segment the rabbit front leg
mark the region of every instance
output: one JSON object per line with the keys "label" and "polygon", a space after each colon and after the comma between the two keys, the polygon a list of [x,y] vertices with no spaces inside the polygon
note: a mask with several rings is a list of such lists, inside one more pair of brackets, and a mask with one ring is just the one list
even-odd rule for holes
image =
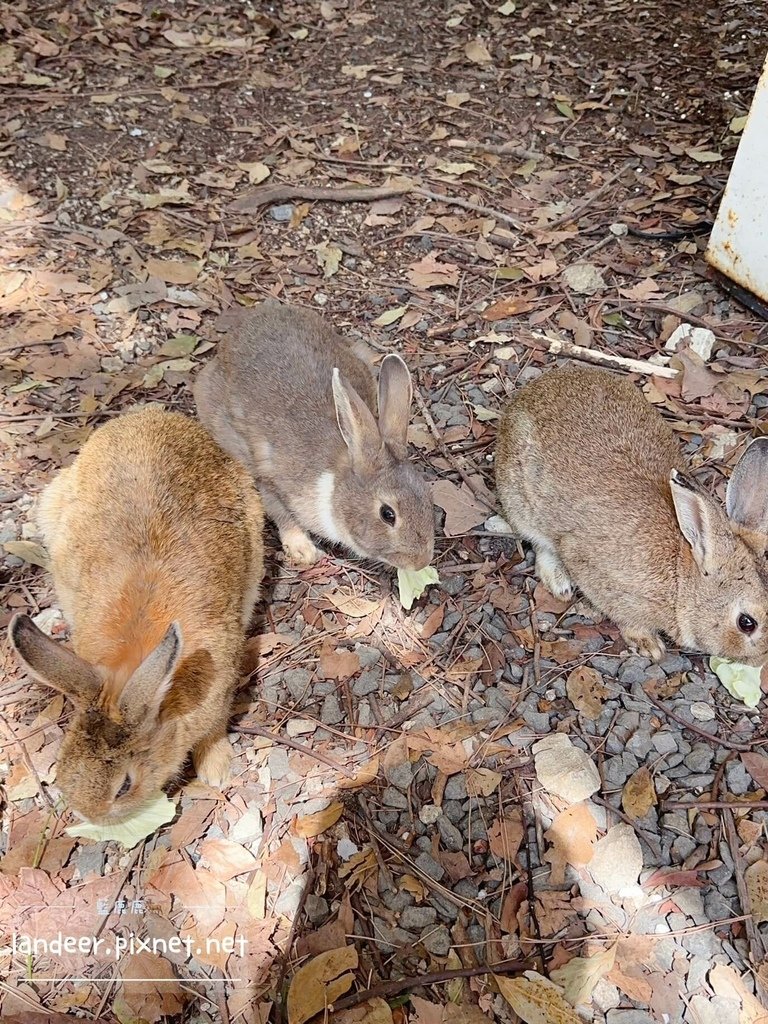
{"label": "rabbit front leg", "polygon": [[201,782],[215,789],[224,789],[228,784],[231,778],[231,764],[233,751],[226,732],[226,719],[221,721],[193,748],[192,755],[196,773]]}
{"label": "rabbit front leg", "polygon": [[536,571],[541,581],[554,597],[562,601],[570,601],[573,596],[573,585],[562,562],[553,548],[536,542],[534,546],[536,554]]}
{"label": "rabbit front leg", "polygon": [[259,489],[267,515],[277,526],[282,547],[288,560],[295,565],[305,567],[313,565],[323,557],[323,553],[317,548],[306,531],[301,528],[288,508],[278,494],[268,486],[259,482]]}

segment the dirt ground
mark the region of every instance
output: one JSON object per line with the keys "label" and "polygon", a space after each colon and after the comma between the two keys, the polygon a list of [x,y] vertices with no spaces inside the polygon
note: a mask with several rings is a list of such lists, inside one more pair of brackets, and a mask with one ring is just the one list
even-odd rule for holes
{"label": "dirt ground", "polygon": [[[440,582],[406,612],[389,570],[336,552],[303,573],[286,564],[270,528],[267,597],[259,611],[233,725],[235,780],[223,794],[192,781],[178,793],[176,819],[130,850],[68,835],[72,817],[55,790],[55,757],[72,708],[20,674],[5,646],[0,704],[0,1011],[3,1021],[304,1022],[321,1013],[342,1024],[607,1021],[611,1024],[752,1024],[768,1018],[766,815],[768,782],[764,713],[730,696],[702,658],[673,650],[659,666],[626,651],[614,626],[555,600],[535,579],[531,555],[499,529],[492,476],[496,421],[505,396],[555,362],[551,338],[678,371],[632,377],[678,434],[698,479],[719,494],[747,438],[767,431],[766,321],[736,300],[706,264],[703,253],[768,45],[768,31],[749,2],[434,2],[422,5],[376,0],[270,3],[19,3],[0,9],[0,246],[0,627],[25,610],[51,635],[67,639],[33,520],[35,496],[100,423],[141,402],[194,412],[190,384],[226,327],[225,310],[274,297],[321,311],[343,334],[404,356],[415,377],[411,454],[433,485]],[[103,939],[99,950],[27,953],[18,937],[54,938]],[[713,332],[711,351],[663,347],[683,323]]]}

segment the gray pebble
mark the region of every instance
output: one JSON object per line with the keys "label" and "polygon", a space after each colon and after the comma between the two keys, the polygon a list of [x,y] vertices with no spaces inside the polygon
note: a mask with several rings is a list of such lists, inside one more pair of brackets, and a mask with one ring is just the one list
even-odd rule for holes
{"label": "gray pebble", "polygon": [[668,675],[675,675],[690,670],[692,666],[690,659],[679,654],[667,654],[660,664],[660,668]]}
{"label": "gray pebble", "polygon": [[269,210],[269,215],[274,221],[281,222],[286,222],[290,221],[293,215],[294,209],[293,205],[289,204],[281,204],[283,205],[272,206]]}
{"label": "gray pebble", "polygon": [[624,661],[619,672],[619,679],[623,684],[628,685],[644,682],[647,678],[647,668],[651,664],[649,659],[636,655],[632,655]]}
{"label": "gray pebble", "polygon": [[342,722],[344,718],[344,714],[337,696],[334,694],[330,694],[325,697],[322,706],[320,716],[321,722],[326,725],[336,725]]}
{"label": "gray pebble", "polygon": [[461,880],[454,885],[453,890],[457,896],[473,900],[477,898],[479,890],[478,884],[470,878],[466,878]]}
{"label": "gray pebble", "polygon": [[436,881],[440,881],[443,877],[445,872],[442,866],[427,852],[423,852],[415,859],[415,865],[426,875]]}
{"label": "gray pebble", "polygon": [[607,1024],[650,1024],[651,1018],[647,1011],[632,1009],[610,1009],[606,1016],[606,1020]]}
{"label": "gray pebble", "polygon": [[697,848],[698,844],[691,836],[678,836],[673,842],[671,848],[674,862],[683,863]]}
{"label": "gray pebble", "polygon": [[621,663],[618,658],[596,655],[591,658],[590,663],[596,670],[604,676],[610,676],[615,677],[619,670]]}
{"label": "gray pebble", "polygon": [[385,775],[389,784],[403,791],[407,790],[413,779],[413,769],[411,763],[407,761],[400,764],[389,766],[385,769]]}
{"label": "gray pebble", "polygon": [[661,754],[669,754],[677,751],[677,741],[675,736],[671,731],[663,730],[655,733],[652,740],[654,748]]}
{"label": "gray pebble", "polygon": [[304,906],[307,917],[311,924],[316,925],[320,925],[329,917],[330,910],[328,902],[323,898],[313,893],[307,895]]}
{"label": "gray pebble", "polygon": [[431,953],[437,956],[446,956],[451,948],[451,937],[448,928],[444,925],[429,930],[421,935],[421,940],[426,949]]}
{"label": "gray pebble", "polygon": [[[452,596],[457,596],[464,588],[464,578],[459,574],[454,574],[445,578],[440,584],[440,588],[446,593]],[[449,615],[445,617],[444,624],[445,629],[451,629],[461,617],[460,613],[455,613],[456,617],[454,622],[448,624]]]}
{"label": "gray pebble", "polygon": [[381,652],[376,648],[362,644],[357,644],[355,650],[359,658],[362,669],[370,668],[381,660]]}
{"label": "gray pebble", "polygon": [[355,695],[359,697],[364,697],[378,690],[380,685],[381,673],[376,670],[370,670],[362,673],[354,683],[352,688]]}
{"label": "gray pebble", "polygon": [[444,796],[446,800],[464,800],[468,797],[466,779],[464,773],[456,773],[449,778],[446,784],[444,792]]}
{"label": "gray pebble", "polygon": [[706,772],[711,767],[713,756],[713,751],[712,747],[705,743],[695,743],[692,748],[690,753],[685,757],[684,762],[686,766],[692,773],[697,774]]}
{"label": "gray pebble", "polygon": [[398,789],[392,786],[388,786],[384,791],[382,795],[382,802],[387,806],[403,810],[407,810],[409,806],[406,796]]}
{"label": "gray pebble", "polygon": [[437,919],[437,912],[432,906],[412,906],[403,910],[400,916],[400,923],[403,928],[420,931],[436,923]]}
{"label": "gray pebble", "polygon": [[437,827],[444,845],[449,851],[458,852],[463,849],[464,841],[462,834],[456,826],[450,820],[444,813],[437,821]]}
{"label": "gray pebble", "polygon": [[636,731],[626,744],[626,749],[633,754],[640,760],[645,760],[652,748],[652,741],[650,733],[647,729],[641,728]]}
{"label": "gray pebble", "polygon": [[307,695],[312,674],[307,669],[292,669],[283,673],[282,680],[295,701],[299,701]]}
{"label": "gray pebble", "polygon": [[743,795],[749,792],[752,785],[752,779],[742,762],[739,760],[732,760],[726,765],[725,773],[728,791],[735,795]]}

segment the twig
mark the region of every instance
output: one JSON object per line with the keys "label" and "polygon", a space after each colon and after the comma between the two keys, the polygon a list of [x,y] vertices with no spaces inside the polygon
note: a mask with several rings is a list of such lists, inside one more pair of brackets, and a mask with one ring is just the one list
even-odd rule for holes
{"label": "twig", "polygon": [[664,810],[671,809],[690,809],[697,810],[701,809],[722,810],[743,809],[764,810],[768,809],[768,801],[763,800],[755,801],[732,799],[734,800],[674,801],[664,801]]}
{"label": "twig", "polygon": [[[748,887],[745,878],[745,863],[740,851],[740,846],[732,811],[726,807],[723,816],[729,846],[734,865],[734,872],[740,904],[743,913],[747,916],[745,926],[749,948],[750,959],[755,970],[763,963],[766,953],[764,942],[752,914],[752,906]],[[764,1006],[768,1005],[766,1001],[766,987],[756,972],[755,976],[757,993]]]}
{"label": "twig", "polygon": [[238,723],[233,726],[234,731],[250,735],[255,735],[270,740],[276,744],[287,746],[322,763],[349,778],[353,778],[354,774],[350,769],[335,761],[326,755],[290,738],[271,731],[260,726]]}
{"label": "twig", "polygon": [[496,514],[497,510],[493,505],[489,503],[483,491],[462,467],[456,458],[446,446],[434,420],[417,386],[414,390],[414,396],[427,425],[441,453],[471,490],[477,498],[492,514]]}
{"label": "twig", "polygon": [[539,332],[532,332],[532,337],[546,345],[550,354],[568,356],[582,361],[613,368],[618,368],[631,372],[668,378],[673,378],[678,376],[679,371],[669,366],[661,365],[645,360],[637,360],[580,346],[563,339],[549,337]]}
{"label": "twig", "polygon": [[730,750],[743,751],[751,751],[758,741],[750,743],[740,743],[728,740],[717,735],[713,735],[695,724],[688,721],[667,707],[644,688],[643,693],[648,700],[666,715],[674,720],[687,729],[705,738],[710,742]]}
{"label": "twig", "polygon": [[447,144],[449,148],[472,150],[491,153],[495,155],[509,155],[525,160],[536,160],[543,159],[545,154],[518,145],[510,142],[499,144],[463,139],[450,139]]}
{"label": "twig", "polygon": [[457,969],[410,977],[383,983],[342,999],[334,1004],[333,1009],[336,1012],[354,1007],[374,998],[388,999],[406,990],[422,988],[460,978],[468,978],[486,974],[518,974],[530,969],[532,965],[531,960],[508,960],[492,965]]}
{"label": "twig", "polygon": [[615,172],[606,179],[601,186],[584,199],[582,203],[578,205],[571,211],[544,226],[542,230],[549,231],[577,220],[596,200],[600,198],[615,181],[627,170],[632,166],[633,161],[627,161]]}
{"label": "twig", "polygon": [[263,206],[295,199],[310,201],[369,202],[411,194],[435,201],[457,206],[470,211],[502,221],[522,231],[523,226],[519,220],[506,213],[462,198],[434,192],[417,186],[402,184],[397,186],[334,188],[307,186],[288,183],[283,183],[263,187],[229,205],[228,210],[235,213],[244,213],[256,211]]}

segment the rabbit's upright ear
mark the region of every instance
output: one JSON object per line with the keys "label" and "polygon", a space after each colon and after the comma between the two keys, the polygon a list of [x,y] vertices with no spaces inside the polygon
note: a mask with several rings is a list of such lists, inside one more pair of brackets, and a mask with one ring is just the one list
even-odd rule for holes
{"label": "rabbit's upright ear", "polygon": [[677,521],[682,533],[692,550],[694,558],[701,572],[706,575],[713,567],[712,563],[716,539],[716,526],[718,518],[723,519],[722,512],[696,485],[691,479],[673,469],[670,478],[670,485]]}
{"label": "rabbit's upright ear", "polygon": [[85,707],[95,701],[99,694],[102,680],[95,668],[68,648],[50,638],[40,630],[29,616],[18,614],[11,620],[8,629],[9,640],[21,664],[30,675],[66,696],[78,707]]}
{"label": "rabbit's upright ear", "polygon": [[727,487],[726,500],[726,508],[729,518],[739,525],[751,530],[768,534],[768,437],[760,437],[750,443],[734,469]]}
{"label": "rabbit's upright ear", "polygon": [[338,369],[334,367],[332,381],[333,395],[339,429],[350,453],[353,465],[357,468],[363,468],[371,461],[365,456],[380,450],[382,441],[376,421],[371,411],[352,386],[344,382]]}
{"label": "rabbit's upright ear", "polygon": [[383,361],[380,370],[378,390],[379,418],[379,427],[382,438],[388,444],[403,452],[407,446],[407,434],[412,398],[412,383],[408,367],[399,355],[389,353]]}
{"label": "rabbit's upright ear", "polygon": [[120,699],[120,708],[127,722],[153,721],[159,713],[163,700],[171,687],[182,649],[182,639],[179,624],[174,622],[170,626],[162,640],[147,656],[129,678],[124,687]]}

